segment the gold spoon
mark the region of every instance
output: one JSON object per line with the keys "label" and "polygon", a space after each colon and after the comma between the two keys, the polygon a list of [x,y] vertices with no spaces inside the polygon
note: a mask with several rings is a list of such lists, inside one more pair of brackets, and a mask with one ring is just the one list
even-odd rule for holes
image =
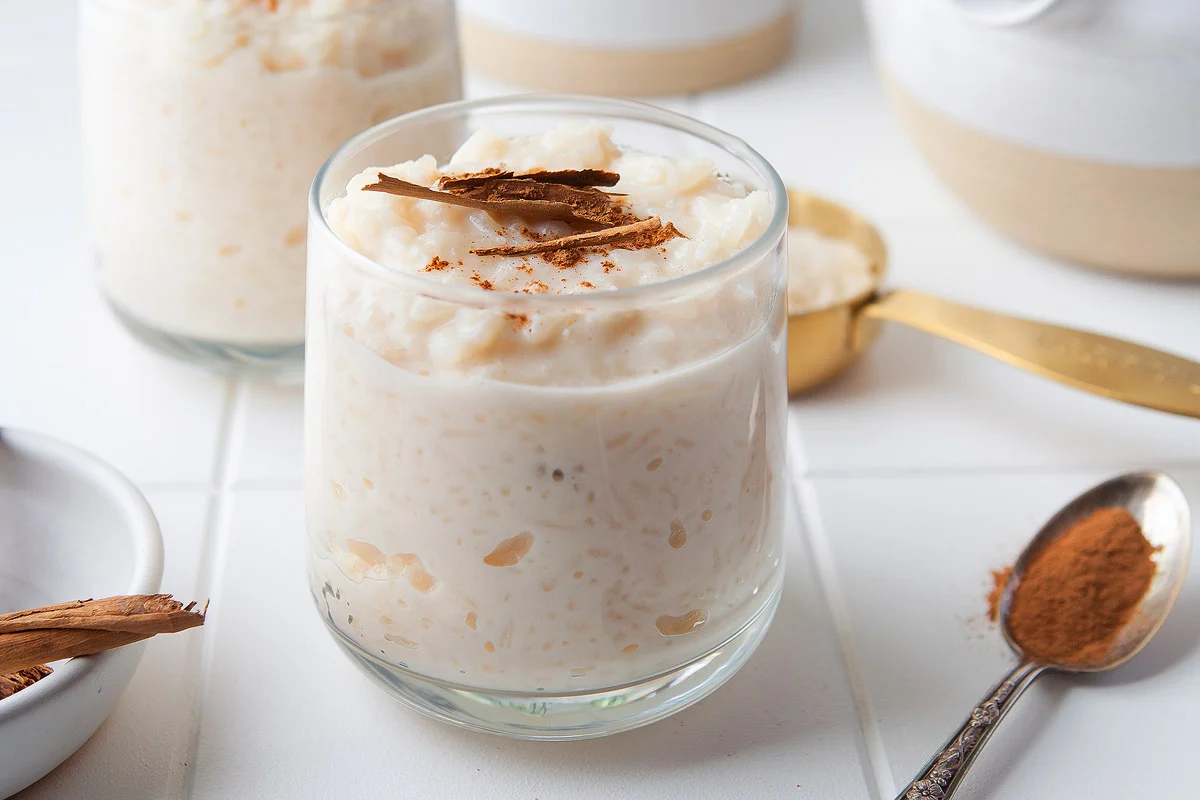
{"label": "gold spoon", "polygon": [[805,392],[832,379],[850,367],[876,338],[883,320],[901,323],[963,345],[1020,368],[1082,390],[1124,402],[1200,419],[1200,364],[1167,353],[1111,337],[974,308],[910,290],[882,291],[878,288],[885,271],[887,251],[878,231],[862,217],[826,199],[790,190],[790,226],[812,228],[821,234],[853,243],[871,260],[874,286],[866,292],[830,307],[788,316],[788,381],[790,394]]}
{"label": "gold spoon", "polygon": [[[1162,626],[1182,588],[1188,570],[1192,535],[1188,504],[1178,484],[1161,472],[1140,472],[1121,476],[1100,484],[1076,498],[1049,520],[1020,554],[1007,581],[1000,607],[1002,629],[1005,639],[1022,660],[991,691],[910,784],[898,794],[896,800],[920,800],[928,798],[950,799],[993,731],[1024,691],[1046,670],[1058,670],[1077,674],[1112,670],[1136,655]],[[1156,574],[1136,614],[1104,657],[1085,664],[1060,664],[1041,661],[1026,654],[1011,633],[1009,615],[1013,595],[1030,563],[1050,542],[1070,529],[1074,523],[1099,508],[1124,507],[1138,522],[1147,540],[1159,550],[1155,556]]]}

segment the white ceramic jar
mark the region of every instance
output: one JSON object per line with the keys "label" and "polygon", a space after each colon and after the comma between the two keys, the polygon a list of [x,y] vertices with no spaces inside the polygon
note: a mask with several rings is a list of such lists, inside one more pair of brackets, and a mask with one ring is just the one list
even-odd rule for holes
{"label": "white ceramic jar", "polygon": [[866,0],[878,59],[902,122],[941,179],[986,221],[1027,245],[1064,258],[1106,268],[1166,275],[1200,275],[1200,34],[1200,4],[1192,0],[980,0]]}
{"label": "white ceramic jar", "polygon": [[543,90],[618,95],[648,95],[690,92],[739,81],[774,67],[789,53],[794,9],[792,0],[620,0],[459,0],[461,34],[466,65],[506,81]]}

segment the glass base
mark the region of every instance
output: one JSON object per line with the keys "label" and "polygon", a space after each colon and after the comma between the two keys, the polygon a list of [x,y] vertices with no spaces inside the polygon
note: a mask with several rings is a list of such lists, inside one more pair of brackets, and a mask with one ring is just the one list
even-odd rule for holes
{"label": "glass base", "polygon": [[217,374],[238,377],[274,380],[283,383],[300,383],[303,377],[304,344],[280,345],[257,345],[235,344],[175,335],[147,326],[109,300],[108,304],[119,321],[139,342],[159,353]]}
{"label": "glass base", "polygon": [[359,668],[399,701],[432,718],[466,729],[520,739],[551,741],[566,741],[596,738],[634,729],[670,716],[706,697],[731,678],[753,653],[767,632],[779,602],[780,591],[778,587],[764,607],[738,633],[713,650],[674,670],[635,683],[600,690],[554,695],[543,692],[486,691],[429,678],[375,658],[322,617],[336,642]]}

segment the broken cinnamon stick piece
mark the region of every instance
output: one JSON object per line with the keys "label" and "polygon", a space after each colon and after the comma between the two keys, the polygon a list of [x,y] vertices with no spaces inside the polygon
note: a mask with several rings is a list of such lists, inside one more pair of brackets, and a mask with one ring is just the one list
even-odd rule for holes
{"label": "broken cinnamon stick piece", "polygon": [[602,228],[626,224],[637,221],[633,215],[624,211],[621,202],[611,195],[593,187],[578,187],[517,179],[497,178],[477,186],[456,190],[456,195],[489,202],[517,200],[560,203],[568,205],[577,217]]}
{"label": "broken cinnamon stick piece", "polygon": [[362,187],[367,191],[373,191],[486,211],[493,214],[509,214],[529,220],[553,220],[570,222],[593,223],[588,218],[579,216],[571,206],[565,203],[549,201],[521,199],[505,199],[483,200],[431,189],[379,172],[377,183]]}
{"label": "broken cinnamon stick piece", "polygon": [[447,176],[440,179],[439,187],[444,190],[458,190],[477,187],[494,180],[515,179],[577,187],[614,186],[620,179],[620,174],[604,170],[588,169],[547,171],[539,170],[517,174],[495,168],[490,168],[481,172],[454,176]]}
{"label": "broken cinnamon stick piece", "polygon": [[145,632],[151,630],[157,633],[178,632],[203,624],[203,614],[194,612],[195,603],[184,606],[167,594],[119,596],[96,600],[76,601],[0,615],[0,634],[35,629],[61,629],[68,628],[101,630],[115,632]]}
{"label": "broken cinnamon stick piece", "polygon": [[541,182],[580,187],[612,186],[619,182],[620,174],[611,171],[595,169],[579,169],[572,170],[536,171],[519,174],[514,177]]}
{"label": "broken cinnamon stick piece", "polygon": [[93,654],[146,639],[161,633],[174,633],[203,625],[206,609],[197,611],[195,602],[184,606],[167,594],[113,597],[60,604],[0,615],[0,675],[61,659]]}
{"label": "broken cinnamon stick piece", "polygon": [[572,235],[555,239],[519,245],[502,246],[470,250],[472,254],[483,256],[517,256],[530,255],[558,250],[618,244],[624,240],[643,234],[657,231],[663,228],[659,217],[652,217],[640,222]]}
{"label": "broken cinnamon stick piece", "polygon": [[50,675],[53,671],[50,667],[43,665],[37,665],[30,668],[21,670],[7,675],[0,675],[0,699],[4,699]]}
{"label": "broken cinnamon stick piece", "polygon": [[490,167],[478,172],[442,176],[438,182],[438,187],[443,190],[470,188],[485,184],[494,179],[512,178],[515,173],[495,167]]}

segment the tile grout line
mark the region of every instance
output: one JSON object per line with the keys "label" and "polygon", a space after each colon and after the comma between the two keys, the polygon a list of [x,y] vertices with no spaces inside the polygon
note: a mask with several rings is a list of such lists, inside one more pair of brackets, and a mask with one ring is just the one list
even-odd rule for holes
{"label": "tile grout line", "polygon": [[233,481],[228,488],[237,491],[265,491],[296,490],[305,488],[303,478],[296,479],[252,478]]}
{"label": "tile grout line", "polygon": [[867,762],[863,766],[872,800],[883,800],[895,795],[894,780],[881,733],[867,691],[853,635],[849,612],[837,573],[831,546],[817,510],[818,502],[814,485],[806,477],[793,475],[793,488],[798,504],[806,542],[837,637],[844,672],[849,684],[859,723],[859,740]]}
{"label": "tile grout line", "polygon": [[1190,471],[1200,469],[1200,461],[1184,460],[1172,460],[1152,464],[1138,462],[1132,463],[1033,465],[985,465],[981,466],[957,465],[906,467],[895,466],[814,468],[805,463],[797,472],[805,478],[849,479],[923,478],[1000,475],[1068,475],[1074,473],[1104,471],[1121,472],[1139,469],[1150,469]]}
{"label": "tile grout line", "polygon": [[[240,453],[241,441],[239,422],[245,413],[246,391],[243,382],[232,378],[228,384],[222,415],[217,433],[217,445],[212,474],[207,517],[203,535],[199,568],[196,576],[197,592],[203,591],[206,600],[212,600],[219,586],[224,564],[232,506],[230,494],[233,468]],[[214,608],[202,629],[203,633],[190,649],[187,667],[193,694],[187,739],[175,765],[178,774],[173,776],[174,796],[182,800],[190,798],[193,792],[203,706],[209,675],[219,611]]]}
{"label": "tile grout line", "polygon": [[801,426],[793,412],[793,408],[789,405],[787,412],[787,444],[786,449],[789,473],[793,476],[808,477],[812,472],[810,460],[806,451]]}

